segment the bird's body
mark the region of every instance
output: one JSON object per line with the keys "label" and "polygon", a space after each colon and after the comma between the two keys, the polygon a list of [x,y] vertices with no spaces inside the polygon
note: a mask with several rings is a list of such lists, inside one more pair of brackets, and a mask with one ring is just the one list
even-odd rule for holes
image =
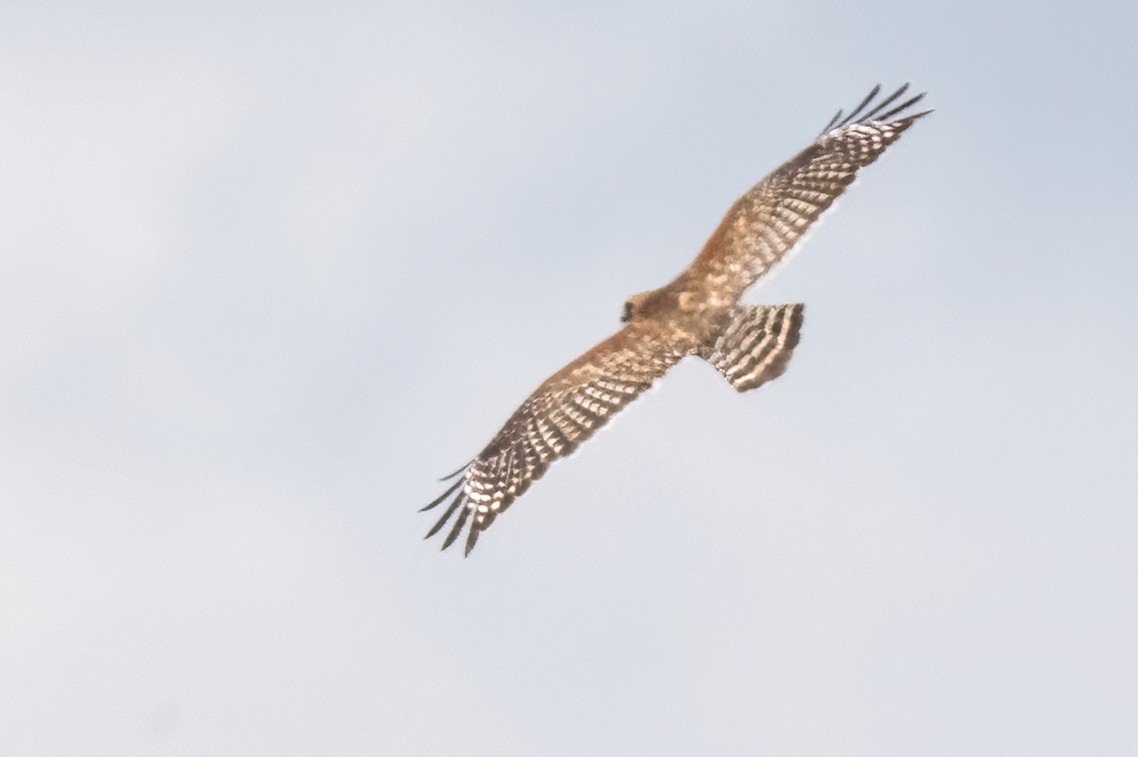
{"label": "bird's body", "polygon": [[465,553],[469,554],[481,533],[555,461],[569,454],[612,416],[686,356],[698,356],[710,362],[741,393],[783,374],[799,338],[803,305],[741,306],[740,297],[756,280],[784,258],[810,226],[852,182],[858,170],[871,163],[925,111],[889,121],[924,97],[922,93],[883,113],[907,90],[907,85],[862,114],[879,91],[877,87],[843,121],[841,110],[814,143],[761,181],[734,204],[690,267],[664,287],[632,296],[623,308],[625,327],[551,376],[524,402],[477,457],[451,475],[462,477],[424,510],[431,509],[455,495],[427,537],[434,535],[454,516],[455,520],[443,543],[444,550],[455,541],[469,520]]}

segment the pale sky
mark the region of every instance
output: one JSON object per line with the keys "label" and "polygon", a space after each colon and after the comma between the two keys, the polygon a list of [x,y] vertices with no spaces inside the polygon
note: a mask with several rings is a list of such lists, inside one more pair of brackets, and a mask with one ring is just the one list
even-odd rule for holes
{"label": "pale sky", "polygon": [[[0,754],[542,754],[1133,754],[1138,738],[1138,274],[1133,170],[1138,118],[1138,7],[1131,3],[872,2],[667,4],[189,3],[161,12],[144,3],[9,3],[0,9],[0,749]],[[435,480],[478,452],[533,387],[614,329],[627,295],[664,284],[689,263],[732,201],[878,82],[890,88],[910,79],[935,110],[864,174],[774,280],[751,291],[749,302],[806,302],[803,338],[785,377],[739,396],[706,363],[685,362],[568,461],[559,463],[483,536],[470,559],[421,539],[434,518],[415,511],[443,490]]]}

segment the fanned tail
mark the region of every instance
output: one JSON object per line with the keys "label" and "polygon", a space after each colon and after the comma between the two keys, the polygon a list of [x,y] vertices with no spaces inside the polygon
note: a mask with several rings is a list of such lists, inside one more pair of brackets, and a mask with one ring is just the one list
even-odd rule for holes
{"label": "fanned tail", "polygon": [[803,303],[786,305],[742,307],[705,357],[731,384],[739,392],[748,391],[776,378],[784,373],[800,338],[800,331],[803,320]]}

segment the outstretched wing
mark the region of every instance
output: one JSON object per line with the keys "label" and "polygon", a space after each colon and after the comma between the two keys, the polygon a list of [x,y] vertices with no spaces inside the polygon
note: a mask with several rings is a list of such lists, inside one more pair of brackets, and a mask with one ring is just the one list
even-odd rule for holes
{"label": "outstretched wing", "polygon": [[853,181],[859,169],[872,163],[918,119],[931,111],[920,112],[892,120],[924,98],[923,92],[890,108],[907,91],[907,84],[890,96],[866,110],[880,91],[880,84],[846,117],[839,111],[815,142],[762,180],[734,204],[685,275],[691,280],[700,281],[720,295],[734,300],[789,252],[811,225]]}
{"label": "outstretched wing", "polygon": [[440,531],[452,517],[458,514],[441,547],[446,550],[456,539],[469,519],[470,523],[464,551],[469,554],[481,533],[556,460],[567,456],[613,416],[695,348],[670,335],[659,333],[646,324],[632,324],[610,337],[545,381],[515,412],[489,444],[477,457],[451,476],[463,476],[441,496],[422,509],[427,511],[455,495],[427,537]]}

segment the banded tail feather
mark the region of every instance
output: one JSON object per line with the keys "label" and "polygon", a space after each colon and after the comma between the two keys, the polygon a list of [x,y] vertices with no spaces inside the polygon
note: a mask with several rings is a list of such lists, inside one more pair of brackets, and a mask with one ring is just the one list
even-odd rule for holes
{"label": "banded tail feather", "polygon": [[740,307],[734,318],[705,357],[731,384],[739,393],[753,389],[783,374],[799,340],[803,317],[803,303],[789,305]]}

